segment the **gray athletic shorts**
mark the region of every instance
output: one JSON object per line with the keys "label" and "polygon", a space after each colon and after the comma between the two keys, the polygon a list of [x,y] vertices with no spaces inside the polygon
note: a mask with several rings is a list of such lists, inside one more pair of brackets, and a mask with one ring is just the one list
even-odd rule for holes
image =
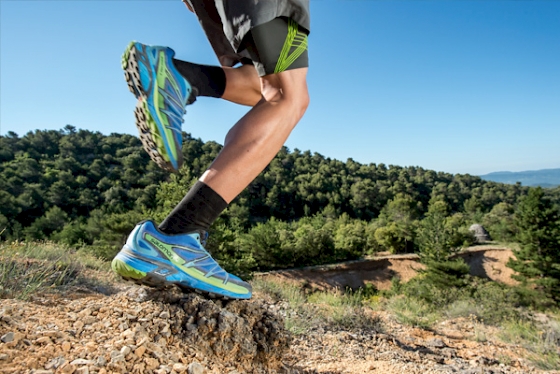
{"label": "gray athletic shorts", "polygon": [[254,64],[260,76],[276,73],[287,70],[308,66],[307,37],[310,29],[309,6],[309,0],[182,0],[191,6],[197,16],[204,31],[222,66],[233,66],[239,63],[246,64],[250,63]]}

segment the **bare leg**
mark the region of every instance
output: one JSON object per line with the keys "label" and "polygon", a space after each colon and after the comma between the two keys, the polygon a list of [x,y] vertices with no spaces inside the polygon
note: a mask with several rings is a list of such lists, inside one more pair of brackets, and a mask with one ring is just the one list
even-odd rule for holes
{"label": "bare leg", "polygon": [[226,136],[224,147],[200,180],[209,186],[221,196],[226,202],[230,202],[266,167],[281,148],[307,108],[309,101],[306,79],[307,68],[301,68],[265,76],[260,79],[261,87],[261,99],[248,113],[235,124]]}
{"label": "bare leg", "polygon": [[222,96],[223,99],[239,104],[253,107],[260,101],[262,97],[260,80],[256,70],[253,65],[244,65],[238,68],[222,67],[226,76],[226,85],[224,93]]}

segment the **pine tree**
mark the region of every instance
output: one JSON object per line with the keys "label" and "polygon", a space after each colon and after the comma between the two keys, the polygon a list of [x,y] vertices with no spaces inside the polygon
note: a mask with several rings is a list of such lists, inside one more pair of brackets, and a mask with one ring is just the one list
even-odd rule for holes
{"label": "pine tree", "polygon": [[433,199],[430,202],[428,212],[425,218],[421,221],[417,236],[417,240],[420,251],[420,261],[427,266],[424,271],[426,283],[434,285],[439,288],[460,287],[467,285],[466,277],[469,273],[469,266],[465,263],[463,259],[451,259],[452,254],[456,252],[455,244],[458,233],[457,228],[450,226],[447,221],[449,206],[444,201]]}
{"label": "pine tree", "polygon": [[520,245],[520,249],[514,251],[515,259],[510,259],[507,265],[518,273],[512,276],[526,287],[540,291],[557,302],[560,301],[560,212],[545,195],[541,187],[529,190],[528,195],[521,200],[517,210],[515,218],[518,229],[517,240]]}
{"label": "pine tree", "polygon": [[446,225],[446,219],[448,215],[449,206],[444,201],[438,200],[431,200],[428,211],[425,217],[421,222],[418,230],[416,239],[420,250],[420,257],[422,262],[425,263],[432,261],[438,262],[447,260],[452,253],[452,242],[454,231]]}

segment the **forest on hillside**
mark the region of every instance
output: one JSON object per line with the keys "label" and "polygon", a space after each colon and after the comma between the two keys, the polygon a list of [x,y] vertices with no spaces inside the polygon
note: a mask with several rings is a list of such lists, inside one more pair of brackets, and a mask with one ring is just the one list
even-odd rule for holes
{"label": "forest on hillside", "polygon": [[[483,224],[494,240],[512,242],[520,232],[515,219],[516,208],[531,188],[518,184],[510,185],[486,181],[477,176],[437,172],[414,166],[405,167],[381,164],[362,164],[352,160],[340,161],[312,152],[283,148],[268,167],[229,207],[212,228],[208,249],[229,269],[245,272],[318,264],[357,258],[379,251],[396,253],[417,252],[424,248],[442,246],[455,249],[471,244],[474,239],[468,228],[474,223]],[[0,240],[50,240],[86,248],[107,259],[115,255],[136,223],[147,217],[159,221],[180,201],[190,186],[222,148],[219,143],[202,141],[184,133],[184,168],[177,174],[171,175],[159,169],[143,150],[138,137],[122,134],[105,135],[68,126],[60,130],[37,130],[20,136],[12,132],[0,137]],[[560,210],[560,187],[543,190],[543,196],[556,210]]]}

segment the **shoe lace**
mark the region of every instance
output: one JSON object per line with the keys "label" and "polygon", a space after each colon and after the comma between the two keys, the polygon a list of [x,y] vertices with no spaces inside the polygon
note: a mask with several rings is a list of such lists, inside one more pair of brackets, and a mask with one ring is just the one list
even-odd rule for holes
{"label": "shoe lace", "polygon": [[[215,266],[205,275],[208,277],[215,274],[220,273],[225,273],[225,276],[224,283],[227,283],[229,279],[229,274],[223,269],[221,267],[213,258],[209,252],[205,249],[208,255],[204,257],[198,259],[193,262],[199,262],[204,260],[211,259],[215,264]],[[203,230],[199,230],[199,237],[200,243],[204,248],[206,244],[209,236],[208,232]]]}

